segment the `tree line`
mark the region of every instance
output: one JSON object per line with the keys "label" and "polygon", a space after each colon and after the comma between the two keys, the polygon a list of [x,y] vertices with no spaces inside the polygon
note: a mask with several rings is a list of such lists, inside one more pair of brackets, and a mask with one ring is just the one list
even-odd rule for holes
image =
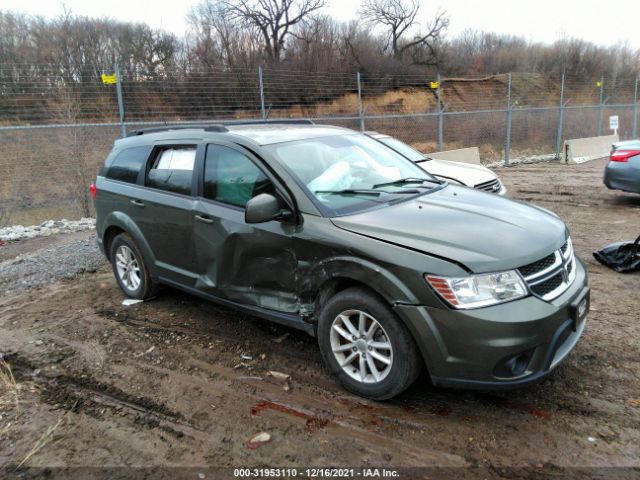
{"label": "tree line", "polygon": [[438,71],[444,74],[481,75],[514,71],[577,75],[597,77],[603,74],[627,77],[637,76],[640,65],[640,52],[624,44],[604,48],[580,39],[566,38],[550,44],[536,43],[517,36],[468,30],[453,38],[446,37],[450,17],[444,12],[437,12],[433,18],[426,19],[420,0],[363,0],[357,18],[347,21],[336,20],[326,12],[326,0],[201,0],[188,13],[188,29],[182,37],[139,23],[128,23],[105,18],[92,18],[74,15],[68,11],[53,19],[0,11],[0,63],[28,66],[54,64],[62,68],[65,78],[81,81],[94,72],[82,67],[117,63],[144,76],[157,76],[172,71],[187,73],[192,70],[221,67],[254,69],[259,65],[281,66],[289,69],[311,71],[396,73]]}
{"label": "tree line", "polygon": [[[356,18],[348,21],[337,20],[327,13],[326,0],[202,0],[189,10],[187,31],[182,37],[144,24],[78,16],[66,11],[52,19],[0,10],[0,104],[4,95],[33,96],[29,89],[36,83],[43,88],[67,88],[100,83],[100,75],[117,62],[128,81],[160,80],[166,88],[178,89],[192,80],[189,94],[193,96],[198,80],[225,75],[223,84],[235,80],[235,87],[242,88],[242,77],[231,72],[256,71],[259,65],[267,72],[313,72],[334,74],[352,87],[354,72],[373,78],[415,75],[431,78],[437,73],[446,76],[482,76],[508,72],[540,73],[558,78],[563,73],[576,78],[594,79],[604,75],[615,82],[635,79],[640,70],[640,52],[626,44],[604,47],[579,39],[565,38],[550,44],[533,42],[517,36],[470,30],[454,37],[448,36],[449,16],[443,10],[428,19],[419,0],[363,0]],[[292,101],[322,97],[320,85],[313,86],[307,77],[302,79],[288,91],[284,87],[279,95]],[[246,94],[253,99],[257,92],[251,91]]]}

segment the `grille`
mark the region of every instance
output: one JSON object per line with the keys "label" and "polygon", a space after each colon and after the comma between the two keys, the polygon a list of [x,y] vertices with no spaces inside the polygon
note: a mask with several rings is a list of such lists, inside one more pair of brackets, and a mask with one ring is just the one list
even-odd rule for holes
{"label": "grille", "polygon": [[569,238],[558,250],[537,261],[518,268],[519,273],[522,275],[530,290],[533,294],[545,300],[549,301],[558,296],[568,289],[575,279],[576,274],[575,270],[573,250],[571,241]]}
{"label": "grille", "polygon": [[563,276],[560,271],[550,278],[544,281],[533,286],[531,286],[531,290],[537,295],[543,297],[548,294],[560,287],[563,282]]}
{"label": "grille", "polygon": [[555,252],[542,259],[519,268],[520,273],[525,277],[528,277],[536,274],[552,266],[556,262]]}
{"label": "grille", "polygon": [[474,189],[475,188],[484,191],[494,193],[492,192],[497,192],[501,189],[500,188],[499,180],[497,178],[492,180],[475,185]]}

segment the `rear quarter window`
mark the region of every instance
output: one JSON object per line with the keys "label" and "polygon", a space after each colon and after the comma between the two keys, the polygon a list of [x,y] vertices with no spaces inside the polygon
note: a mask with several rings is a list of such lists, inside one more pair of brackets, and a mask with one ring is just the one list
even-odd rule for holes
{"label": "rear quarter window", "polygon": [[140,146],[125,149],[119,152],[111,163],[106,169],[105,173],[105,177],[113,180],[117,180],[132,183],[136,183],[140,170],[145,163],[150,150],[150,146]]}
{"label": "rear quarter window", "polygon": [[149,187],[175,193],[186,195],[191,195],[193,175],[196,153],[196,145],[179,146],[165,147],[157,151],[147,174],[145,185]]}

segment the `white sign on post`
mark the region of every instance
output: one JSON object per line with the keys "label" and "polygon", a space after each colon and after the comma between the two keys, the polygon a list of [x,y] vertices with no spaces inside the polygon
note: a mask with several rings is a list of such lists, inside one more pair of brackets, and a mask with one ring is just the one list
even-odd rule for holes
{"label": "white sign on post", "polygon": [[613,116],[609,116],[609,126],[610,130],[614,130],[614,135],[617,135],[617,131],[619,127],[619,119],[618,115],[611,115]]}

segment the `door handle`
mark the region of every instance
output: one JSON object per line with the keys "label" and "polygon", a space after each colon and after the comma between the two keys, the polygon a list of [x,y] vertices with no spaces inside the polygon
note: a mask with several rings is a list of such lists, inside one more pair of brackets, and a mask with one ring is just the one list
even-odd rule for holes
{"label": "door handle", "polygon": [[142,201],[134,199],[131,199],[130,202],[132,204],[139,207],[144,207],[145,205]]}
{"label": "door handle", "polygon": [[214,223],[214,220],[211,218],[207,216],[201,215],[195,215],[195,219],[198,221],[205,223],[210,224]]}

